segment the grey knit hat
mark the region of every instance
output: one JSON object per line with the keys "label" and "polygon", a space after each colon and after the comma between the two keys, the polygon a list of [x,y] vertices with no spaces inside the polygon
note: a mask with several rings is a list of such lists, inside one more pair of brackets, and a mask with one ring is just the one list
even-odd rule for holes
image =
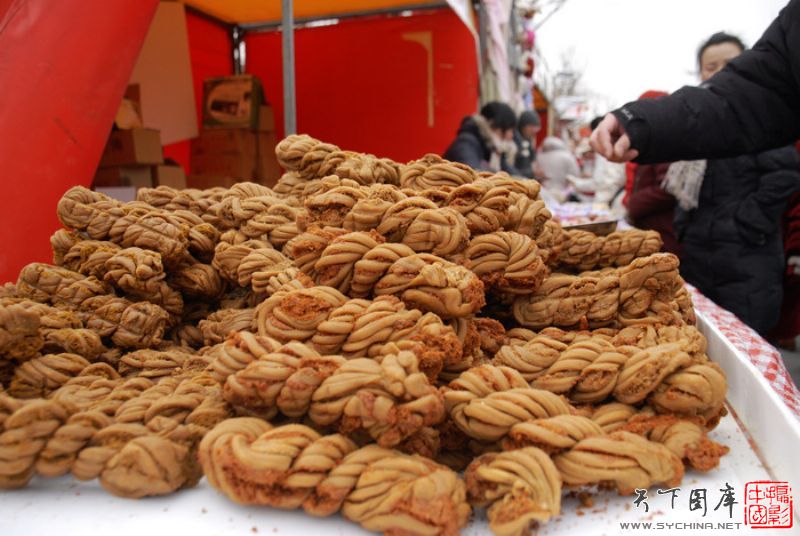
{"label": "grey knit hat", "polygon": [[518,122],[518,128],[521,129],[526,126],[530,125],[537,126],[541,126],[540,118],[536,112],[531,110],[526,110],[521,113]]}

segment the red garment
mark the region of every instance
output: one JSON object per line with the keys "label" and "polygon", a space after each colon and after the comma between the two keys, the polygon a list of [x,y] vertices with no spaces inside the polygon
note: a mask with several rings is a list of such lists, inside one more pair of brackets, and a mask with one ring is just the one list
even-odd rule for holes
{"label": "red garment", "polygon": [[793,255],[800,255],[800,193],[796,193],[789,201],[784,217],[784,239],[785,253],[787,258]]}
{"label": "red garment", "polygon": [[679,255],[680,248],[673,230],[674,211],[676,204],[676,199],[662,188],[662,184],[665,179],[669,164],[664,163],[651,165],[639,165],[636,171],[632,190],[627,207],[629,216],[633,224],[640,229],[651,229],[660,232],[664,244],[661,250]]}
{"label": "red garment", "polygon": [[652,99],[670,95],[667,92],[659,90],[647,90],[639,96],[638,100],[647,99]]}
{"label": "red garment", "polygon": [[622,201],[623,206],[627,207],[630,196],[633,191],[635,179],[637,164],[633,162],[627,162],[625,165],[626,177],[625,190],[625,194]]}
{"label": "red garment", "polygon": [[[626,175],[625,194],[622,201],[623,206],[628,207],[629,200],[634,188],[635,176],[636,176],[637,164],[632,162],[626,162]],[[651,99],[665,96],[669,93],[659,90],[647,90],[638,97],[638,100],[647,99]]]}
{"label": "red garment", "polygon": [[[800,335],[800,276],[789,273],[788,268],[784,280],[784,294],[780,320],[771,334],[775,339],[790,339]],[[785,258],[800,255],[800,193],[793,196],[784,215],[784,244]]]}

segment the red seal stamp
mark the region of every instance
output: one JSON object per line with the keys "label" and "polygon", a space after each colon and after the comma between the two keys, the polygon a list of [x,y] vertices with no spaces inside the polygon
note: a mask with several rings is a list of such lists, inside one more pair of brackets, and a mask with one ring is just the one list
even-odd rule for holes
{"label": "red seal stamp", "polygon": [[793,500],[790,486],[788,482],[770,481],[756,481],[745,484],[745,524],[755,528],[789,528],[793,526]]}

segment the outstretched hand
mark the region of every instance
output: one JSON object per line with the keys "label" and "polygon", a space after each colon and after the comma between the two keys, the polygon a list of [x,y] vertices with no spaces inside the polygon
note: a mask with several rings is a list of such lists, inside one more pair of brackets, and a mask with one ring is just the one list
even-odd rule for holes
{"label": "outstretched hand", "polygon": [[631,148],[631,144],[630,139],[615,116],[609,112],[592,133],[590,140],[591,145],[595,151],[611,162],[626,162],[635,159],[638,155],[638,151]]}

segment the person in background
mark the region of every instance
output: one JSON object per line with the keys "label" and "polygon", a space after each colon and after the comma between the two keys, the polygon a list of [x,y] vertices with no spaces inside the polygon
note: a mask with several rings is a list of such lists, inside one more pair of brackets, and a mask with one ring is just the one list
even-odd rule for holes
{"label": "person in background", "polygon": [[[681,245],[681,273],[685,279],[718,304],[732,312],[761,334],[766,334],[778,321],[782,298],[784,261],[780,222],[788,200],[800,184],[798,155],[793,145],[760,153],[723,159],[676,162],[670,166],[664,187],[678,199],[674,227]],[[720,32],[713,35],[699,47],[697,58],[701,79],[704,83],[746,48],[736,36]]]}
{"label": "person in background", "polygon": [[[662,250],[679,255],[680,248],[673,229],[673,222],[676,199],[662,188],[669,164],[661,164],[648,164],[638,165],[634,172],[626,205],[627,215],[630,222],[638,228],[659,231],[664,244]],[[666,96],[666,92],[649,90],[641,95],[639,99],[651,99]]]}
{"label": "person in background", "polygon": [[519,118],[517,132],[515,132],[515,141],[517,145],[516,157],[514,166],[521,176],[528,178],[534,178],[533,168],[533,164],[536,158],[536,138],[541,128],[541,123],[538,115],[535,111],[527,110],[521,113]]}
{"label": "person in background", "polygon": [[573,152],[578,163],[578,167],[580,171],[579,175],[568,174],[567,178],[570,190],[569,201],[575,201],[581,203],[593,203],[595,194],[595,184],[592,177],[595,167],[595,154],[591,147],[587,137],[582,137],[576,144]]}
{"label": "person in background", "polygon": [[[595,193],[594,202],[608,206],[613,209],[621,207],[621,201],[624,191],[626,180],[625,164],[611,162],[601,155],[595,152],[595,162],[592,177]],[[602,119],[601,115],[592,120],[590,126],[593,131]]]}
{"label": "person in background", "polygon": [[558,202],[562,203],[566,201],[569,195],[569,189],[567,175],[580,175],[578,162],[566,143],[562,139],[551,136],[544,139],[534,164],[535,176],[539,178],[542,185]]}
{"label": "person in background", "polygon": [[501,102],[495,101],[489,103],[482,107],[479,114],[468,116],[463,119],[455,139],[443,155],[445,159],[466,164],[479,171],[504,171],[513,175],[519,174],[513,164],[515,159],[516,147],[514,140],[514,132],[517,127],[517,119],[516,115],[510,106]]}
{"label": "person in background", "polygon": [[578,163],[580,171],[579,177],[585,179],[590,178],[593,172],[595,163],[595,153],[591,146],[587,137],[580,137],[574,145],[573,151]]}

